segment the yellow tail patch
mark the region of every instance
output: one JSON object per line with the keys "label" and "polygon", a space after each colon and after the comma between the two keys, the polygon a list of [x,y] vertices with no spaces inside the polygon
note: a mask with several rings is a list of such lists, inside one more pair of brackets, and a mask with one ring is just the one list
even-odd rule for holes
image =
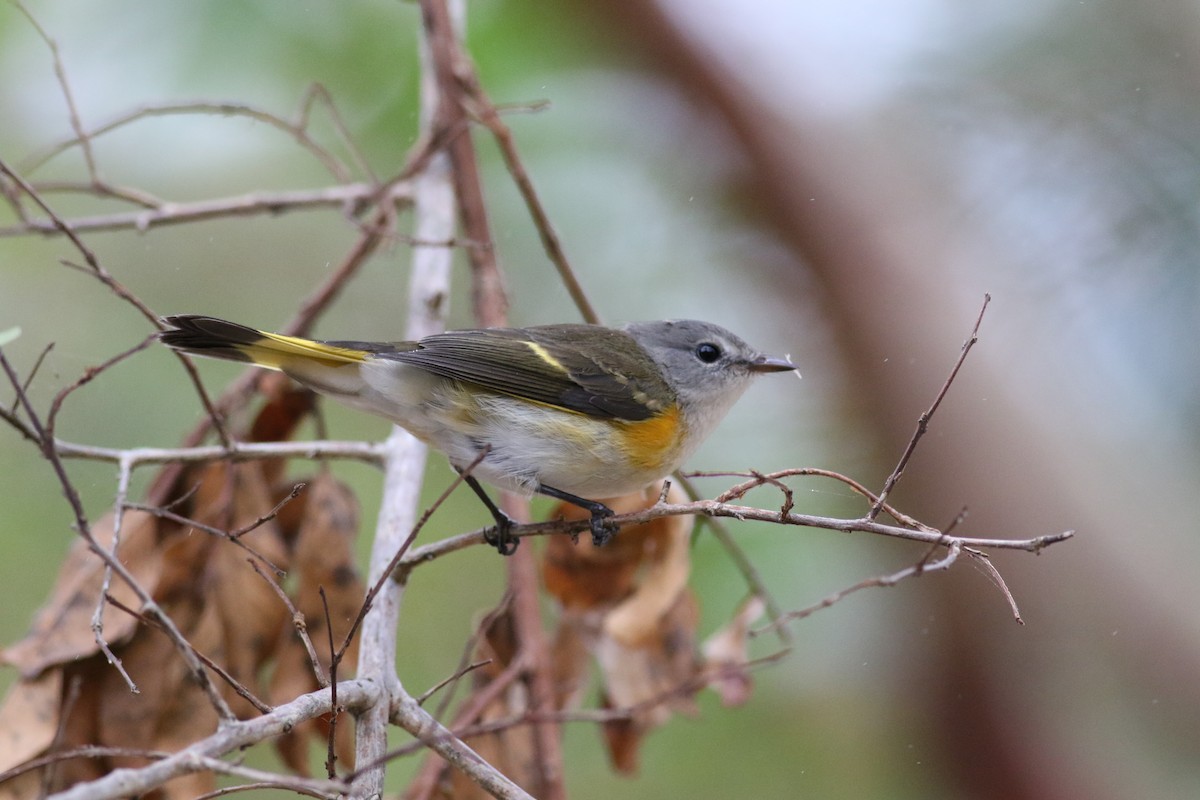
{"label": "yellow tail patch", "polygon": [[236,348],[257,365],[273,369],[281,369],[288,360],[297,357],[315,361],[324,366],[334,367],[365,361],[368,351],[339,347],[311,340],[259,331],[263,339],[253,344],[241,345]]}

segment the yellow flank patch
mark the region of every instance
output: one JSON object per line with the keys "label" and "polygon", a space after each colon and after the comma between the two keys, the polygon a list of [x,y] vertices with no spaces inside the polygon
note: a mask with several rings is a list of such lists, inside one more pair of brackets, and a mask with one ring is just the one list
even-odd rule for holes
{"label": "yellow flank patch", "polygon": [[334,367],[364,361],[368,353],[364,351],[333,346],[310,340],[264,332],[260,332],[263,337],[261,341],[252,345],[245,345],[238,348],[257,364],[278,369],[290,357],[298,357],[315,360],[326,366]]}
{"label": "yellow flank patch", "polygon": [[623,448],[630,462],[637,467],[652,471],[662,469],[669,461],[678,448],[678,443],[683,433],[683,423],[678,407],[673,405],[668,410],[642,421],[619,423]]}
{"label": "yellow flank patch", "polygon": [[538,343],[526,340],[524,343],[533,353],[546,363],[555,369],[560,372],[567,372],[567,369],[542,346]]}

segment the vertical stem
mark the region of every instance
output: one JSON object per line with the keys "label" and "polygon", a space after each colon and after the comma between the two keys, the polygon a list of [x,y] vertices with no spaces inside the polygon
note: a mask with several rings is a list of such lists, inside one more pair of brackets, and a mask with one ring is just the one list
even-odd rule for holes
{"label": "vertical stem", "polygon": [[[464,102],[468,99],[468,88],[478,83],[470,59],[461,49],[459,33],[454,23],[454,10],[448,0],[422,0],[421,7],[428,41],[435,45],[431,64],[443,93],[439,113],[445,126],[461,130],[447,145],[464,234],[469,243],[468,254],[472,269],[472,296],[476,323],[486,327],[507,325],[507,302],[493,246],[481,178]],[[512,611],[514,627],[521,654],[532,667],[528,676],[529,709],[534,715],[555,710],[555,693],[547,638],[543,627],[538,596],[538,571],[531,547],[520,549],[507,561],[509,585],[513,594]],[[561,800],[566,794],[562,771],[561,731],[558,723],[544,720],[532,724],[536,756],[535,763],[522,778],[532,793],[545,800]],[[507,493],[501,500],[502,507],[515,519],[528,519],[528,502]]]}
{"label": "vertical stem", "polygon": [[[357,676],[375,681],[384,689],[380,702],[359,716],[356,725],[356,764],[379,762],[380,767],[366,771],[355,780],[353,797],[382,796],[385,771],[382,759],[387,751],[387,731],[392,701],[404,695],[395,664],[396,633],[404,585],[392,580],[382,588],[363,624]],[[427,452],[425,446],[401,428],[395,426],[385,445],[384,491],[370,558],[368,585],[375,584],[415,523]],[[443,330],[453,250],[446,247],[418,245],[414,248],[410,281],[407,338],[417,339]],[[443,153],[435,154],[414,183],[414,238],[419,242],[442,242],[454,238],[456,206],[448,159]],[[428,42],[422,41],[421,129],[426,133],[436,124],[440,93],[430,62]]]}
{"label": "vertical stem", "polygon": [[506,325],[507,300],[492,240],[478,162],[471,132],[471,122],[464,104],[467,87],[475,81],[472,63],[461,48],[462,26],[455,20],[463,18],[455,3],[448,0],[423,0],[421,7],[427,40],[433,46],[430,65],[442,94],[437,112],[444,128],[454,132],[445,147],[450,159],[463,231],[467,241],[466,249],[472,273],[471,292],[475,321],[484,328]]}

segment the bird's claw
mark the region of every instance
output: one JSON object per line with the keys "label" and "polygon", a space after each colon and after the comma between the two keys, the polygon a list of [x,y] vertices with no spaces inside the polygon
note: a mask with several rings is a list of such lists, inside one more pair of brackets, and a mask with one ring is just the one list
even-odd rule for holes
{"label": "bird's claw", "polygon": [[619,526],[610,519],[615,513],[610,509],[604,506],[592,510],[589,522],[593,546],[601,547],[608,543],[618,532]]}
{"label": "bird's claw", "polygon": [[497,552],[503,556],[510,556],[514,554],[520,543],[520,539],[512,535],[512,530],[516,523],[513,519],[506,516],[502,518],[497,517],[495,526],[484,530],[483,536],[486,543],[496,548]]}

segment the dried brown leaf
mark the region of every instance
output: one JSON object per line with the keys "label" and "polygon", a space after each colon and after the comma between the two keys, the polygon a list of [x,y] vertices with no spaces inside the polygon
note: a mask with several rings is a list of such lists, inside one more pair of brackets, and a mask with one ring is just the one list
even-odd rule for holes
{"label": "dried brown leaf", "polygon": [[670,717],[670,710],[690,710],[692,706],[690,698],[696,687],[694,680],[700,665],[696,649],[696,632],[699,616],[697,604],[692,592],[684,592],[658,622],[654,637],[631,647],[620,640],[600,634],[593,652],[600,667],[606,695],[618,708],[640,707],[638,718],[650,725],[662,724]]}
{"label": "dried brown leaf", "polygon": [[[595,612],[602,621],[605,634],[630,646],[648,642],[654,635],[659,622],[685,589],[690,572],[689,540],[693,525],[690,517],[663,517],[644,524],[627,526],[604,548],[596,548],[586,538],[574,543],[565,537],[554,537],[548,542],[543,563],[543,575],[547,589],[577,621],[587,612]],[[662,490],[657,483],[643,492],[604,501],[618,513],[630,513],[654,506]],[[585,511],[563,503],[551,513],[569,518],[586,518]],[[675,486],[668,492],[668,502],[680,502],[685,496]]]}
{"label": "dried brown leaf", "polygon": [[[63,675],[64,692],[61,701],[60,717],[65,714],[66,718],[60,723],[61,736],[54,749],[58,751],[67,751],[99,742],[100,691],[96,689],[106,673],[112,672],[112,668],[103,656],[97,655],[78,663],[57,668]],[[50,774],[47,784],[53,791],[64,789],[76,783],[97,779],[110,770],[106,759],[92,758],[75,758],[48,767]]]}
{"label": "dried brown leaf", "polygon": [[[633,775],[638,771],[639,765],[640,746],[645,734],[644,726],[631,718],[610,720],[602,725],[602,731],[611,764],[616,771],[625,775]],[[601,709],[610,710],[616,707],[606,695],[601,700]]]}
{"label": "dried brown leaf", "polygon": [[[689,516],[673,516],[660,518],[634,529],[645,539],[645,568],[634,591],[607,614],[604,621],[604,633],[629,648],[648,643],[661,632],[658,622],[666,616],[686,589],[691,567],[689,545],[694,520]],[[682,502],[686,497],[673,488],[668,495],[668,502]]]}
{"label": "dried brown leaf", "polygon": [[254,419],[247,440],[257,442],[269,442],[289,440],[299,425],[315,406],[315,395],[311,390],[303,388],[280,375],[265,378],[261,388],[267,399]]}
{"label": "dried brown leaf", "polygon": [[[267,376],[260,388],[267,399],[255,418],[247,439],[253,442],[266,442],[285,441],[291,438],[298,426],[315,406],[315,395],[310,390],[299,387],[280,374]],[[286,467],[286,459],[271,459],[260,462],[264,478],[271,486],[279,481]]]}
{"label": "dried brown leaf", "polygon": [[[307,652],[294,632],[279,645],[269,688],[269,699],[274,704],[284,703],[312,690],[316,683]],[[310,722],[303,722],[276,738],[274,742],[276,750],[287,767],[295,774],[305,777],[311,776],[310,761],[310,744],[318,737],[322,737],[321,729]]]}
{"label": "dried brown leaf", "polygon": [[[104,575],[104,564],[81,537],[73,543],[60,570],[49,601],[37,612],[27,637],[0,652],[0,660],[16,666],[25,678],[35,677],[49,666],[77,661],[99,652],[91,626]],[[151,592],[159,581],[163,565],[157,542],[162,527],[156,518],[146,513],[131,511],[124,515],[118,556],[139,583]],[[106,606],[102,618],[105,639],[111,646],[127,640],[137,624],[130,616],[111,606]],[[100,547],[111,547],[113,536],[113,518],[110,513],[92,526],[93,535]],[[111,595],[133,608],[140,604],[133,590],[118,577],[113,577],[110,587]]]}
{"label": "dried brown leaf", "polygon": [[636,771],[637,745],[650,730],[666,723],[674,712],[694,713],[693,695],[698,687],[695,678],[701,668],[696,653],[696,630],[699,615],[695,598],[689,590],[679,595],[675,603],[659,621],[654,636],[639,644],[631,646],[602,632],[597,638],[593,653],[600,668],[604,699],[614,708],[633,709],[632,718],[604,724],[614,767],[623,772]]}
{"label": "dried brown leaf", "polygon": [[63,683],[61,670],[54,669],[43,672],[38,678],[20,679],[11,686],[0,708],[0,773],[15,766],[38,756],[53,742],[59,725],[59,712]]}
{"label": "dried brown leaf", "polygon": [[0,783],[0,800],[29,800],[40,797],[43,792],[42,786],[43,782],[42,771],[34,770]]}
{"label": "dried brown leaf", "polygon": [[[0,798],[35,796],[99,777],[117,768],[141,766],[147,762],[133,753],[139,750],[175,751],[214,731],[218,715],[167,635],[109,603],[103,609],[104,637],[139,689],[132,694],[121,675],[99,653],[90,622],[103,590],[104,562],[79,538],[67,554],[48,603],[37,613],[28,636],[0,653],[0,659],[19,668],[24,678],[12,687],[0,711],[0,768],[44,754],[48,749],[67,750],[89,744],[125,748],[129,753],[119,757],[69,759],[0,786]],[[335,581],[320,571],[322,554],[338,566],[338,576],[353,576],[352,534],[344,531],[345,515],[338,518],[340,540],[330,533],[306,544],[305,528],[314,524],[305,513],[293,514],[286,542],[276,521],[263,522],[240,537],[241,546],[138,510],[124,516],[118,557],[197,651],[223,665],[235,678],[255,692],[262,669],[290,625],[286,609],[266,583],[247,565],[248,548],[280,568],[288,568],[290,544],[306,550],[308,578],[336,585],[336,620],[343,621],[353,585],[361,602],[361,582]],[[214,463],[198,467],[165,467],[155,484],[190,496],[172,510],[210,527],[229,530],[253,526],[276,505],[270,489],[285,467],[281,459],[235,465]],[[311,394],[293,390],[282,380],[266,383],[268,400],[253,424],[251,441],[287,439],[311,408]],[[211,774],[195,774],[176,779],[153,793],[155,798],[191,798],[214,787]],[[138,596],[116,576],[107,590],[122,606],[140,608]],[[91,531],[100,547],[112,545],[112,515],[95,522]],[[257,713],[227,686],[230,703],[241,714]],[[356,525],[354,508],[348,518]]]}
{"label": "dried brown leaf", "polygon": [[[298,577],[293,602],[307,619],[310,631],[325,631],[326,619],[319,589],[324,589],[327,601],[335,646],[340,647],[364,600],[365,587],[357,566],[354,547],[359,525],[359,510],[357,501],[350,489],[325,472],[314,478],[308,485],[305,517],[297,535],[292,558],[293,571]],[[357,639],[346,655],[351,664],[356,660]],[[327,641],[327,636],[322,634],[321,641]]]}
{"label": "dried brown leaf", "polygon": [[[287,610],[273,590],[250,565],[246,551],[230,542],[217,540],[211,551],[201,579],[206,600],[214,607],[220,623],[222,663],[231,676],[256,695],[263,694],[258,679],[261,668],[272,654],[279,639],[279,632],[288,622]],[[262,475],[261,465],[252,463],[235,466],[229,473],[232,490],[230,513],[234,529],[242,529],[253,524],[274,506],[274,501]],[[240,537],[241,542],[273,564],[287,565],[287,551],[278,529],[273,521],[267,521]],[[214,519],[227,515],[224,506],[198,506],[194,517],[207,524],[215,524]],[[225,690],[229,702],[239,717],[255,713],[252,706],[227,686]]]}
{"label": "dried brown leaf", "polygon": [[[551,654],[555,691],[555,703],[557,708],[570,708],[579,706],[583,699],[583,694],[587,687],[587,680],[591,658],[591,642],[598,624],[588,622],[586,613],[563,611],[555,630],[551,648]],[[574,617],[568,621],[562,617]]]}
{"label": "dried brown leaf", "polygon": [[[174,731],[209,732],[215,729],[217,717],[169,638],[160,631],[146,628],[119,652],[125,667],[138,686],[139,694],[132,694],[115,670],[101,670],[97,684],[90,690],[99,692],[99,743],[110,746],[170,750],[188,742],[189,738],[175,736]],[[169,612],[179,630],[197,650],[205,654],[220,650],[221,624],[214,608],[197,603],[176,603]]]}
{"label": "dried brown leaf", "polygon": [[[520,786],[529,787],[540,785],[544,769],[539,762],[535,728],[529,725],[519,725],[469,738],[468,742],[481,756]],[[508,668],[521,649],[510,608],[505,608],[502,612],[490,614],[483,620],[475,656],[480,660],[491,659],[491,663],[470,673],[475,692],[487,692],[490,684]],[[484,723],[521,716],[529,711],[528,685],[519,680],[513,680],[473,718],[475,722]],[[458,770],[449,770],[434,796],[466,800],[484,800],[490,796]],[[474,696],[464,701],[464,706],[472,707]]]}
{"label": "dried brown leaf", "polygon": [[[588,540],[573,543],[565,537],[556,537],[548,542],[542,571],[548,591],[564,605],[554,639],[555,671],[558,697],[565,705],[576,702],[586,684],[587,652],[595,658],[600,669],[605,707],[634,710],[630,718],[604,723],[604,734],[614,768],[625,773],[636,771],[640,743],[647,731],[665,722],[676,710],[691,711],[698,664],[695,646],[698,617],[695,600],[686,587],[690,572],[689,540],[693,525],[691,517],[664,517],[641,525],[627,526],[604,548],[595,548]],[[662,489],[658,484],[641,493],[603,501],[618,513],[634,512],[655,505]],[[551,514],[584,519],[585,512],[563,504]],[[682,502],[684,494],[672,486],[667,502]]]}
{"label": "dried brown leaf", "polygon": [[[547,542],[543,557],[543,577],[547,591],[566,608],[577,609],[607,608],[626,599],[648,579],[652,585],[645,589],[658,598],[648,612],[661,614],[687,579],[687,539],[692,525],[690,517],[668,517],[642,524],[625,526],[605,547],[597,548],[585,537],[574,543],[566,536],[551,537]],[[632,513],[651,507],[656,503],[661,491],[661,484],[655,484],[644,491],[602,501],[618,514]],[[587,519],[588,513],[579,507],[566,503],[556,506],[550,513],[550,518]],[[671,589],[662,582],[669,576],[658,575],[642,576],[641,571],[649,566],[659,570],[670,567]],[[673,485],[667,502],[680,502],[687,498]]]}
{"label": "dried brown leaf", "polygon": [[[102,669],[86,691],[98,692],[98,744],[124,748],[175,751],[214,731],[217,723],[216,713],[167,636],[159,631],[144,627],[121,651],[122,662],[139,687],[139,694],[131,694],[115,670]],[[189,602],[182,599],[169,607],[169,614],[181,632],[196,649],[207,654],[219,652],[222,638],[221,622],[214,607],[203,603],[202,597]],[[213,777],[208,774],[197,774],[173,781],[163,788],[165,798],[191,797],[213,788]],[[108,758],[108,768],[136,768],[149,763],[145,758],[129,756]]]}
{"label": "dried brown leaf", "polygon": [[[359,517],[357,500],[349,488],[335,480],[326,472],[310,480],[301,504],[303,515],[290,515],[299,527],[293,534],[292,570],[297,577],[293,600],[296,610],[302,614],[322,667],[328,672],[331,662],[327,620],[319,589],[324,588],[332,621],[334,647],[340,647],[363,601],[365,589],[354,558],[354,543],[357,536]],[[269,693],[275,703],[284,702],[318,687],[308,654],[294,628],[288,624],[283,630]],[[277,740],[276,746],[285,763],[297,774],[307,775],[311,741],[327,741],[329,722],[324,718],[301,724]],[[352,725],[349,718],[343,718],[336,733],[335,750],[339,760],[348,766],[354,763]],[[357,660],[357,638],[341,661],[339,679],[346,677],[347,668]]]}
{"label": "dried brown leaf", "polygon": [[705,663],[705,670],[709,676],[709,686],[717,692],[725,706],[736,706],[748,701],[754,682],[745,666],[749,658],[748,645],[750,627],[765,612],[765,604],[761,597],[751,596],[742,603],[729,623],[708,638],[702,647]]}

